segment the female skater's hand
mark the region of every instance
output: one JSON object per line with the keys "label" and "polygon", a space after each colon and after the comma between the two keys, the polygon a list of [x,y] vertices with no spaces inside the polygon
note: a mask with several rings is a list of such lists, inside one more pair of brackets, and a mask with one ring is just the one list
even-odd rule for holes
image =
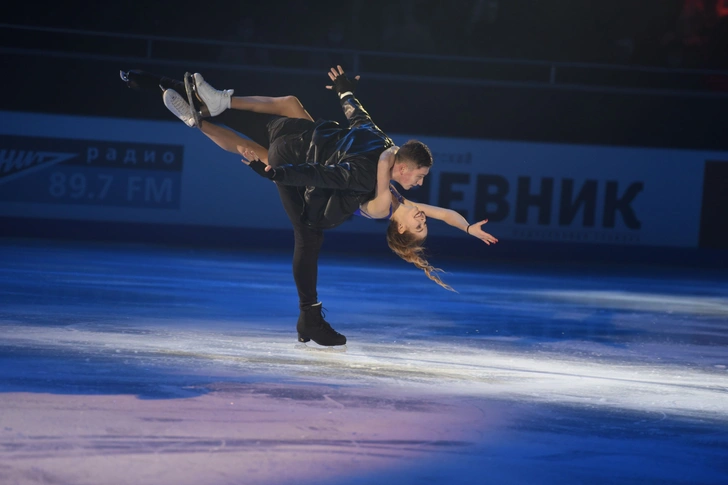
{"label": "female skater's hand", "polygon": [[341,66],[337,64],[337,68],[333,68],[327,73],[334,85],[327,85],[326,88],[330,90],[335,88],[338,95],[348,92],[354,93],[360,77],[359,75],[355,76],[354,80],[350,80],[345,74]]}
{"label": "female skater's hand", "polygon": [[481,221],[474,223],[467,229],[467,233],[483,241],[488,245],[497,243],[498,241],[496,238],[482,230],[482,226],[488,222],[487,218],[486,220]]}
{"label": "female skater's hand", "polygon": [[394,146],[381,153],[379,158],[378,167],[379,169],[388,171],[391,170],[395,162],[395,156],[400,147]]}
{"label": "female skater's hand", "polygon": [[250,162],[255,160],[260,161],[260,159],[254,150],[246,148],[240,151],[240,147],[238,147],[238,149],[243,157],[242,162],[246,164],[246,165],[250,165]]}

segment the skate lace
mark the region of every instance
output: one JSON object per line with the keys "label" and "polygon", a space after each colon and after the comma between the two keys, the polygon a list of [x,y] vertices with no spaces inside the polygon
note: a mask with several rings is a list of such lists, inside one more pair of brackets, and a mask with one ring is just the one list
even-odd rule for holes
{"label": "skate lace", "polygon": [[320,326],[328,332],[338,335],[338,334],[325,319],[326,313],[325,314],[326,309],[322,306],[321,311],[321,317]]}
{"label": "skate lace", "polygon": [[172,97],[172,103],[174,107],[178,110],[180,114],[184,115],[188,115],[189,110],[189,106],[187,102],[186,102],[180,98],[176,97]]}

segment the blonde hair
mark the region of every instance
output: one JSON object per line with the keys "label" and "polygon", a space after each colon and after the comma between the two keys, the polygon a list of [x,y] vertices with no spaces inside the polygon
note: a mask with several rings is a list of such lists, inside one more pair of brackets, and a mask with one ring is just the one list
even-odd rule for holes
{"label": "blonde hair", "polygon": [[403,233],[399,233],[398,228],[398,223],[392,218],[387,229],[387,242],[391,250],[401,258],[406,261],[413,264],[418,268],[423,270],[428,278],[449,291],[455,291],[454,289],[442,281],[436,273],[444,271],[431,265],[424,257],[424,248],[422,244],[425,238],[418,239],[413,233],[406,231]]}

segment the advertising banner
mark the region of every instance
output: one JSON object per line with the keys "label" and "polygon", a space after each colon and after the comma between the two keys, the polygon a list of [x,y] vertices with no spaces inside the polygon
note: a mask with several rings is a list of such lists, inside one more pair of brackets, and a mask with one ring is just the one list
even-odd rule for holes
{"label": "advertising banner", "polygon": [[[503,241],[518,240],[683,247],[698,247],[706,163],[728,159],[727,153],[651,148],[613,147],[464,139],[391,134],[398,145],[414,137],[429,145],[436,161],[424,186],[403,194],[415,201],[455,209],[472,222],[488,218],[486,230]],[[252,228],[282,229],[290,227],[273,184],[259,178],[241,163],[238,155],[224,152],[200,132],[181,123],[6,112],[0,114],[0,216]],[[355,217],[335,230],[353,232],[382,232],[384,223]],[[432,235],[467,237],[462,232],[435,221],[429,225]]]}

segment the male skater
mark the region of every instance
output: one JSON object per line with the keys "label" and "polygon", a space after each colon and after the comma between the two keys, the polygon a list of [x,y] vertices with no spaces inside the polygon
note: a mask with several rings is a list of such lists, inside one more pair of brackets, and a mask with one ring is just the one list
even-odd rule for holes
{"label": "male skater", "polygon": [[[121,75],[130,87],[159,86],[163,88],[165,105],[177,116],[190,126],[194,125],[191,109],[198,109],[242,133],[267,150],[268,167],[260,161],[251,161],[250,165],[258,174],[276,182],[281,200],[294,229],[293,273],[299,297],[300,312],[297,327],[299,341],[312,340],[323,346],[345,345],[347,339],[335,330],[324,319],[316,288],[318,255],[323,241],[323,230],[339,226],[363,204],[374,197],[380,155],[395,144],[373,122],[354,95],[356,81],[349,80],[340,66],[329,73],[349,123],[347,129],[330,120],[313,121],[307,113],[298,117],[281,116],[274,111],[266,111],[272,98],[245,98],[245,108],[229,109],[235,104],[232,90],[222,91],[214,89],[198,74],[194,74],[195,90],[201,105],[190,107],[182,84],[178,81],[133,71]],[[411,141],[399,148],[391,177],[406,189],[419,185],[433,163],[429,148],[420,142]],[[208,137],[229,151],[240,152],[219,142],[225,129],[203,119],[199,127]]]}

